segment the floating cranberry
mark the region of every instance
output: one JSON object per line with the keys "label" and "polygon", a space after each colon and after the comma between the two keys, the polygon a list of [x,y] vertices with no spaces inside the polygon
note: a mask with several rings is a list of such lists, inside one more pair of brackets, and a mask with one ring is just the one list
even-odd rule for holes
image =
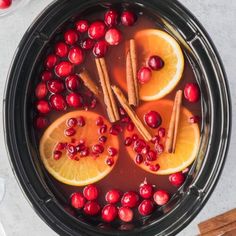
{"label": "floating cranberry", "polygon": [[77,46],[72,48],[71,48],[69,52],[68,57],[69,61],[73,64],[79,65],[83,62],[84,58],[84,56],[82,50],[78,47]]}
{"label": "floating cranberry", "polygon": [[188,120],[189,123],[192,124],[199,123],[200,119],[200,117],[195,115],[196,116],[191,116]]}
{"label": "floating cranberry", "polygon": [[139,193],[142,198],[147,199],[151,198],[153,195],[153,187],[150,183],[149,185],[145,180],[144,183],[141,184],[139,188]]}
{"label": "floating cranberry", "polygon": [[55,68],[54,67],[56,64],[58,60],[57,56],[53,54],[51,54],[47,56],[45,62],[45,66],[49,69]]}
{"label": "floating cranberry", "polygon": [[37,86],[35,90],[35,95],[39,100],[45,98],[47,96],[48,90],[45,82],[40,82]]}
{"label": "floating cranberry", "polygon": [[39,116],[39,118],[38,116],[35,120],[35,127],[38,129],[44,129],[48,124],[48,122],[47,118]]}
{"label": "floating cranberry", "polygon": [[48,81],[48,90],[52,93],[61,93],[64,89],[64,84],[59,80],[52,80]]}
{"label": "floating cranberry", "polygon": [[58,55],[60,57],[66,57],[68,53],[68,48],[67,44],[66,44],[63,42],[58,42],[55,46],[55,51],[56,55]]}
{"label": "floating cranberry", "polygon": [[99,139],[99,143],[100,143],[104,144],[107,140],[107,137],[105,136],[100,136]]}
{"label": "floating cranberry", "polygon": [[83,106],[82,105],[82,98],[79,94],[75,93],[71,93],[67,95],[66,98],[67,104],[71,107],[75,107],[75,108]]}
{"label": "floating cranberry", "polygon": [[132,132],[134,129],[134,125],[131,121],[127,126],[127,128],[126,126],[127,131]]}
{"label": "floating cranberry", "polygon": [[178,173],[171,174],[169,177],[169,180],[172,185],[176,187],[180,187],[184,182],[185,181],[185,177],[183,173],[182,172],[178,172]]}
{"label": "floating cranberry", "polygon": [[106,41],[105,40],[101,40],[101,41],[96,42],[93,49],[93,54],[97,57],[99,58],[104,57],[108,49],[108,46]]}
{"label": "floating cranberry", "polygon": [[155,144],[155,149],[158,155],[159,155],[164,152],[164,146],[162,144],[156,143]]}
{"label": "floating cranberry", "polygon": [[165,136],[165,128],[161,127],[158,129],[158,134],[160,138],[164,138]]}
{"label": "floating cranberry", "polygon": [[111,167],[112,166],[114,165],[114,158],[112,157],[107,157],[106,160],[106,164]]}
{"label": "floating cranberry", "polygon": [[86,200],[82,194],[78,192],[76,192],[72,194],[70,198],[71,206],[75,208],[76,209],[82,209],[84,206],[86,202]]}
{"label": "floating cranberry", "polygon": [[6,9],[10,7],[12,3],[12,0],[0,0],[0,9]]}
{"label": "floating cranberry", "polygon": [[200,91],[199,87],[197,83],[187,83],[185,86],[184,91],[184,95],[187,101],[188,100],[190,102],[194,103],[198,101],[200,97]]}
{"label": "floating cranberry", "polygon": [[132,191],[128,191],[130,192],[126,192],[122,197],[121,202],[122,206],[131,208],[136,207],[139,201],[139,197],[137,193]]}
{"label": "floating cranberry", "polygon": [[103,119],[100,115],[96,120],[96,125],[98,126],[102,126],[104,123]]}
{"label": "floating cranberry", "polygon": [[98,154],[100,154],[104,152],[104,147],[103,146],[99,144],[96,144],[92,146],[92,149],[93,153]]}
{"label": "floating cranberry", "polygon": [[102,219],[106,222],[110,222],[114,221],[117,216],[118,212],[117,207],[111,204],[108,204],[104,206],[102,210]]}
{"label": "floating cranberry", "polygon": [[90,216],[94,216],[98,214],[101,208],[99,204],[95,201],[88,201],[85,205],[83,209],[85,214]]}
{"label": "floating cranberry", "polygon": [[134,13],[130,11],[126,11],[128,10],[124,11],[123,11],[121,15],[121,23],[125,26],[131,26],[135,23],[136,19],[136,17]]}
{"label": "floating cranberry", "polygon": [[75,127],[77,124],[77,119],[75,118],[69,118],[66,123],[68,127]]}
{"label": "floating cranberry", "polygon": [[120,220],[124,222],[131,222],[133,219],[133,213],[132,209],[131,209],[127,207],[120,207],[118,213]]}
{"label": "floating cranberry", "polygon": [[102,38],[105,34],[106,27],[104,23],[101,21],[97,21],[93,23],[92,23],[89,28],[88,31],[88,36],[92,39],[98,40],[98,39]]}
{"label": "floating cranberry", "polygon": [[89,24],[87,20],[80,20],[75,23],[76,29],[78,32],[83,33],[87,31],[89,27]]}
{"label": "floating cranberry", "polygon": [[107,26],[110,27],[116,26],[118,23],[118,13],[114,10],[110,10],[106,12],[104,17],[104,21]]}
{"label": "floating cranberry", "polygon": [[139,213],[143,216],[145,216],[149,215],[153,212],[154,208],[154,205],[152,201],[147,199],[146,199],[144,200],[140,203],[140,204],[138,208]]}
{"label": "floating cranberry", "polygon": [[118,29],[112,28],[108,30],[105,35],[105,39],[108,44],[113,46],[114,45],[118,45],[121,41],[122,37],[121,33]]}
{"label": "floating cranberry", "polygon": [[59,160],[61,158],[62,154],[62,152],[57,150],[56,149],[53,153],[53,157],[55,160]]}
{"label": "floating cranberry", "polygon": [[[69,128],[64,131],[65,136],[66,136],[70,137],[75,135],[76,134],[76,130],[73,128]],[[70,150],[70,146],[68,144],[68,146]]]}
{"label": "floating cranberry", "polygon": [[70,29],[66,31],[64,35],[65,42],[70,45],[71,45],[75,44],[78,40],[79,39],[78,35],[76,31],[72,29]]}
{"label": "floating cranberry", "polygon": [[138,72],[138,80],[140,84],[144,84],[150,81],[152,77],[152,72],[150,68],[148,67],[141,67],[141,68]]}
{"label": "floating cranberry", "polygon": [[98,133],[101,134],[105,134],[107,131],[107,125],[105,124],[103,125],[99,128],[99,129]]}
{"label": "floating cranberry", "polygon": [[72,91],[78,90],[80,87],[80,81],[78,76],[76,75],[71,75],[67,77],[65,81],[65,82],[67,89],[71,90]]}
{"label": "floating cranberry", "polygon": [[153,198],[157,205],[161,206],[166,204],[169,201],[170,197],[169,193],[164,190],[159,190],[154,193]]}
{"label": "floating cranberry", "polygon": [[92,49],[94,47],[95,41],[91,40],[93,39],[87,38],[82,42],[81,46],[83,49],[88,50]]}
{"label": "floating cranberry", "polygon": [[113,190],[108,191],[105,196],[106,203],[107,202],[111,204],[114,204],[119,202],[121,195],[120,197],[120,192],[117,190],[115,189],[111,189]]}
{"label": "floating cranberry", "polygon": [[144,120],[146,124],[150,127],[154,129],[159,127],[161,125],[162,121],[162,119],[159,113],[155,111],[150,111],[144,115]]}
{"label": "floating cranberry", "polygon": [[110,146],[107,150],[108,153],[110,157],[111,155],[112,157],[116,155],[117,155],[117,150],[115,148],[111,147]]}
{"label": "floating cranberry", "polygon": [[98,190],[96,186],[92,184],[91,184],[87,186],[83,189],[83,194],[86,199],[89,200],[96,200],[98,197]]}
{"label": "floating cranberry", "polygon": [[66,109],[66,102],[63,96],[59,94],[55,94],[51,96],[50,99],[50,103],[53,109],[57,111],[62,111]]}
{"label": "floating cranberry", "polygon": [[86,123],[84,117],[83,116],[79,116],[77,120],[77,123],[79,127],[81,127],[85,126]]}
{"label": "floating cranberry", "polygon": [[155,164],[155,165],[150,164],[149,167],[150,170],[154,172],[156,172],[160,169],[160,165],[159,164]]}
{"label": "floating cranberry", "polygon": [[42,82],[43,81],[45,82],[51,80],[53,77],[53,73],[49,71],[44,71],[41,75]]}
{"label": "floating cranberry", "polygon": [[49,113],[51,109],[48,102],[44,100],[38,100],[40,101],[36,102],[36,107],[39,113],[44,114],[45,114]]}
{"label": "floating cranberry", "polygon": [[55,72],[57,76],[62,77],[66,77],[70,75],[72,71],[73,67],[71,63],[70,62],[62,61],[64,62],[60,62],[55,68]]}
{"label": "floating cranberry", "polygon": [[125,142],[125,146],[130,146],[131,145],[133,141],[131,137],[126,137],[125,140],[124,144]]}
{"label": "floating cranberry", "polygon": [[161,57],[157,56],[151,56],[148,61],[148,66],[153,70],[159,70],[163,68],[164,64],[164,62]]}

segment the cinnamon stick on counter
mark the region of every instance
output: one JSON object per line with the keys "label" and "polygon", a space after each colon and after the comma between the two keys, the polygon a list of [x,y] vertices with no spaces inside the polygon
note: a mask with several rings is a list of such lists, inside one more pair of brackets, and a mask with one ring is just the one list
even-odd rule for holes
{"label": "cinnamon stick on counter", "polygon": [[182,90],[178,90],[175,97],[174,104],[168,130],[165,147],[167,153],[174,153],[175,151],[177,135],[179,123],[180,115],[180,111],[182,103],[182,98],[183,94]]}
{"label": "cinnamon stick on counter", "polygon": [[146,141],[150,141],[152,138],[151,134],[148,131],[144,125],[138,117],[134,110],[132,109],[123,93],[122,92],[117,86],[112,86],[113,91],[117,98],[119,102],[130,118],[139,132],[143,137]]}
{"label": "cinnamon stick on counter", "polygon": [[108,73],[107,67],[104,58],[96,58],[95,60],[99,77],[103,93],[104,97],[104,102],[106,106],[107,112],[109,119],[111,122],[115,122],[119,120],[120,118],[116,102],[115,101],[114,95],[111,88],[110,79]]}

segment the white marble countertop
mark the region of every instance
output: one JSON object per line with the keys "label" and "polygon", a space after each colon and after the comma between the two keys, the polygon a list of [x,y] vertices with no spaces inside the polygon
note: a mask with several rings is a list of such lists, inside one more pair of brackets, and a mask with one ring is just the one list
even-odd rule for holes
{"label": "white marble countertop", "polygon": [[[236,60],[236,30],[235,26],[236,20],[236,0],[180,0],[185,6],[191,10],[204,26],[212,38],[222,58],[228,77],[229,83],[231,90],[233,113],[233,123],[231,144],[224,170],[216,188],[206,205],[191,224],[178,235],[183,236],[193,236],[198,234],[197,224],[202,221],[236,207],[236,186],[235,182],[236,176],[236,160],[235,156],[236,150],[236,74],[235,66]],[[56,235],[37,215],[26,200],[15,179],[9,164],[5,148],[3,134],[2,119],[0,125],[1,134],[0,135],[0,177],[6,178],[6,194],[2,204],[0,206],[0,217],[6,232],[7,236],[51,236]],[[10,64],[15,50],[24,33],[33,20],[46,6],[52,0],[39,0],[31,2],[25,7],[21,9],[12,15],[0,19],[0,91],[1,99],[3,98],[4,86],[8,70]],[[2,117],[2,107],[0,107],[0,120]]]}

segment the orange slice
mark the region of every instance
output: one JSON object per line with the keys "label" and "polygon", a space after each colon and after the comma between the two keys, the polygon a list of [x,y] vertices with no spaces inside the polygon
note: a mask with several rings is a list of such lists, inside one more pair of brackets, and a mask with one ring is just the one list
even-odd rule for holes
{"label": "orange slice", "polygon": [[[104,145],[104,152],[95,158],[94,156],[80,157],[78,161],[70,159],[66,153],[66,151],[62,151],[62,155],[59,160],[55,160],[53,156],[53,152],[56,146],[59,142],[66,143],[71,143],[71,139],[81,140],[81,139],[85,140],[85,145],[90,148],[90,154],[92,145],[98,144],[98,139],[100,136],[98,133],[98,127],[96,124],[96,120],[99,116],[98,114],[88,111],[74,111],[64,115],[51,124],[44,133],[40,141],[40,155],[44,165],[48,172],[59,181],[69,185],[82,186],[96,182],[103,178],[111,172],[117,161],[118,155],[114,156],[114,163],[111,167],[106,164],[106,159],[108,155],[107,148],[112,147],[119,151],[119,142],[117,137],[106,133],[107,140]],[[64,134],[64,130],[68,128],[66,123],[69,118],[77,118],[81,116],[84,118],[86,123],[84,127],[77,127],[75,136],[67,137]],[[109,130],[111,125],[105,118],[103,119]]]}
{"label": "orange slice", "polygon": [[[175,153],[168,153],[164,152],[158,156],[156,161],[151,162],[152,165],[159,164],[161,168],[156,172],[151,171],[149,167],[142,163],[138,166],[145,170],[154,174],[162,175],[166,175],[174,173],[181,171],[187,167],[192,164],[197,155],[199,146],[200,138],[200,133],[199,129],[198,124],[191,124],[187,121],[192,115],[190,111],[183,107],[182,106],[181,110],[179,127],[177,136],[177,140]],[[144,114],[152,110],[157,112],[161,115],[162,119],[162,123],[161,127],[165,128],[167,132],[172,111],[173,106],[173,102],[169,100],[160,100],[146,103],[137,109],[137,113],[142,121]],[[135,161],[136,154],[131,146],[126,148],[131,158]],[[157,133],[157,129],[148,129],[153,136]],[[132,133],[125,131],[125,137],[131,137]],[[150,143],[151,148],[154,148],[154,145]],[[161,141],[164,145],[165,140]],[[138,134],[135,130],[134,132]]]}

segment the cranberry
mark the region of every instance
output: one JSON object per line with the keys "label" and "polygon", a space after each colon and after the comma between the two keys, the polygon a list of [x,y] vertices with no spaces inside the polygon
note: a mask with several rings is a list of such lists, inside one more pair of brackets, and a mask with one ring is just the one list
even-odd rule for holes
{"label": "cranberry", "polygon": [[164,190],[159,190],[154,193],[153,198],[157,205],[161,206],[166,204],[169,201],[170,197],[169,193]]}
{"label": "cranberry", "polygon": [[75,127],[77,124],[77,119],[75,118],[69,118],[66,123],[68,127]]}
{"label": "cranberry", "polygon": [[89,27],[89,24],[87,20],[80,20],[75,23],[76,29],[78,32],[83,33],[87,31]]}
{"label": "cranberry", "polygon": [[59,160],[61,158],[62,154],[62,152],[57,150],[55,150],[53,154],[53,158],[56,160]]}
{"label": "cranberry", "polygon": [[198,123],[200,121],[200,117],[198,116],[191,116],[188,120],[189,123],[191,124]]}
{"label": "cranberry", "polygon": [[92,39],[88,38],[87,38],[82,42],[81,47],[86,50],[89,50],[93,48],[95,43]]}
{"label": "cranberry", "polygon": [[164,61],[158,56],[151,56],[148,61],[148,66],[153,70],[158,70],[162,69],[164,65]]}
{"label": "cranberry", "polygon": [[92,23],[89,28],[88,30],[88,34],[91,39],[93,39],[97,40],[101,38],[105,35],[105,31],[106,27],[104,23],[101,21],[97,21],[93,23]]}
{"label": "cranberry", "polygon": [[144,116],[144,120],[146,124],[150,127],[154,129],[159,127],[161,125],[162,121],[162,119],[159,113],[155,111],[151,111],[147,113]]}
{"label": "cranberry", "polygon": [[118,13],[114,10],[110,10],[106,12],[104,17],[104,21],[107,26],[110,27],[116,26],[118,23]]}
{"label": "cranberry", "polygon": [[71,29],[70,29],[66,31],[64,35],[65,42],[70,45],[71,45],[75,44],[78,40],[79,39],[78,35],[75,30]]}
{"label": "cranberry", "polygon": [[131,121],[127,126],[127,128],[126,126],[127,131],[132,132],[134,129],[134,125]]}
{"label": "cranberry", "polygon": [[109,155],[109,156],[113,156],[117,155],[117,150],[115,148],[111,147],[110,146],[107,150],[107,151]]}
{"label": "cranberry", "polygon": [[82,194],[78,192],[76,192],[72,194],[70,198],[71,206],[75,208],[76,209],[82,209],[84,206],[86,202],[86,200]]}
{"label": "cranberry", "polygon": [[45,82],[51,80],[53,77],[53,73],[49,71],[44,71],[41,75],[42,82],[43,81]]}
{"label": "cranberry", "polygon": [[48,82],[48,90],[52,93],[61,93],[64,89],[64,85],[61,81],[57,80],[51,80],[49,81]]}
{"label": "cranberry", "polygon": [[95,201],[88,201],[85,205],[83,209],[85,214],[87,215],[94,216],[98,214],[101,208],[99,204]]}
{"label": "cranberry", "polygon": [[148,184],[145,180],[144,183],[141,184],[139,188],[139,193],[142,198],[148,199],[152,197],[153,195],[153,188],[151,184]]}
{"label": "cranberry", "polygon": [[55,51],[56,55],[58,55],[60,57],[66,57],[68,53],[68,46],[63,42],[58,42],[55,46]]}
{"label": "cranberry", "polygon": [[0,9],[6,9],[10,7],[12,3],[12,0],[0,0]]}
{"label": "cranberry", "polygon": [[165,128],[161,127],[158,129],[158,134],[160,138],[164,138],[165,136]]}
{"label": "cranberry", "polygon": [[155,161],[156,161],[157,157],[157,155],[155,151],[151,150],[150,150],[147,155],[146,160],[150,162]]}
{"label": "cranberry", "polygon": [[80,95],[76,93],[71,93],[67,95],[66,98],[67,104],[71,107],[76,107],[74,108],[78,107],[81,107],[82,105],[82,99]]}
{"label": "cranberry", "polygon": [[148,67],[141,67],[141,68],[138,72],[138,79],[140,84],[144,84],[150,81],[152,77],[152,72],[150,68]]}
{"label": "cranberry", "polygon": [[[73,128],[69,128],[64,131],[65,136],[66,136],[70,137],[75,135],[76,134],[76,130]],[[70,147],[69,144],[68,147]]]}
{"label": "cranberry", "polygon": [[96,125],[98,126],[102,126],[104,123],[103,119],[100,115],[96,120]]}
{"label": "cranberry", "polygon": [[104,57],[108,49],[107,42],[103,40],[96,42],[93,49],[93,54],[97,57],[99,58]]}
{"label": "cranberry", "polygon": [[126,192],[122,197],[121,202],[122,206],[127,207],[133,208],[133,207],[137,206],[139,199],[139,197],[137,193],[132,191],[128,191],[130,192]]}
{"label": "cranberry", "polygon": [[48,90],[45,82],[40,82],[37,86],[35,90],[35,95],[37,98],[38,99],[42,99],[46,97],[48,92]]}
{"label": "cranberry", "polygon": [[84,56],[82,50],[78,47],[74,47],[70,49],[68,56],[69,61],[73,64],[74,64],[78,65],[82,63],[84,59]]}
{"label": "cranberry", "polygon": [[48,124],[48,120],[44,117],[39,116],[39,117],[36,118],[35,122],[35,126],[37,129],[41,129],[45,128]]}
{"label": "cranberry", "polygon": [[112,166],[114,165],[114,158],[112,157],[107,157],[106,162],[107,165],[111,167]]}
{"label": "cranberry", "polygon": [[87,186],[83,189],[83,194],[86,199],[89,200],[96,200],[98,196],[98,190],[96,186],[91,184]]}
{"label": "cranberry", "polygon": [[154,164],[156,165],[149,165],[149,169],[154,172],[156,172],[160,169],[160,165],[158,164]]}
{"label": "cranberry", "polygon": [[197,83],[187,83],[185,86],[184,91],[184,95],[186,99],[190,102],[194,103],[198,101],[200,97],[200,90]]}
{"label": "cranberry", "polygon": [[62,95],[58,94],[55,94],[51,96],[50,99],[50,103],[53,109],[57,111],[62,111],[66,109],[66,104],[65,100]]}
{"label": "cranberry", "polygon": [[147,199],[146,199],[144,200],[140,203],[140,204],[138,208],[139,213],[143,216],[145,216],[149,215],[153,212],[154,208],[154,205],[152,201]]}
{"label": "cranberry", "polygon": [[117,207],[111,204],[108,204],[104,206],[102,210],[102,219],[106,222],[110,222],[114,221],[117,216],[118,212]]}
{"label": "cranberry", "polygon": [[121,23],[125,26],[131,26],[135,23],[136,19],[136,17],[134,13],[130,11],[123,11],[123,13],[121,15]]}
{"label": "cranberry", "polygon": [[169,180],[172,185],[176,187],[180,187],[184,182],[185,181],[185,177],[183,173],[182,172],[178,172],[178,173],[171,174],[169,177]]}
{"label": "cranberry", "polygon": [[52,69],[56,64],[58,60],[57,56],[53,54],[51,54],[47,56],[45,61],[45,65],[48,69]]}
{"label": "cranberry", "polygon": [[100,154],[104,152],[104,147],[103,146],[99,144],[96,144],[92,146],[92,149],[93,153],[98,154]]}
{"label": "cranberry", "polygon": [[98,132],[100,134],[105,134],[107,131],[107,125],[105,124],[101,126]]}
{"label": "cranberry", "polygon": [[111,189],[113,190],[108,191],[105,196],[106,203],[107,202],[111,204],[114,204],[119,202],[121,195],[120,197],[120,192],[117,190],[115,189]]}
{"label": "cranberry", "polygon": [[161,155],[160,154],[164,152],[164,146],[162,144],[156,143],[155,144],[155,149],[157,153],[157,154]]}
{"label": "cranberry", "polygon": [[133,218],[133,212],[130,208],[126,207],[120,207],[118,213],[120,220],[122,220],[124,222],[131,222]]}
{"label": "cranberry", "polygon": [[39,112],[43,114],[45,114],[49,113],[51,109],[48,102],[44,100],[40,100],[36,103],[36,107]]}
{"label": "cranberry", "polygon": [[131,137],[126,137],[125,140],[125,146],[130,146],[131,145],[133,141]]}
{"label": "cranberry", "polygon": [[112,126],[109,131],[109,133],[115,136],[119,135],[120,132],[122,132],[122,127],[119,125],[112,125]]}
{"label": "cranberry", "polygon": [[65,81],[65,82],[67,89],[71,90],[72,91],[78,90],[80,87],[80,81],[78,76],[76,75],[71,75],[67,77]]}
{"label": "cranberry", "polygon": [[107,141],[107,137],[105,136],[100,136],[99,139],[99,143],[103,143],[102,144],[106,142]]}
{"label": "cranberry", "polygon": [[77,120],[78,126],[81,127],[85,126],[86,122],[85,124],[85,120],[83,116],[79,116]]}
{"label": "cranberry", "polygon": [[105,36],[105,38],[106,42],[110,45],[117,45],[121,42],[122,36],[120,31],[114,28],[109,29],[106,33]]}
{"label": "cranberry", "polygon": [[72,71],[73,67],[71,63],[69,62],[63,61],[59,63],[55,68],[55,72],[57,76],[61,77],[65,77],[70,75]]}

